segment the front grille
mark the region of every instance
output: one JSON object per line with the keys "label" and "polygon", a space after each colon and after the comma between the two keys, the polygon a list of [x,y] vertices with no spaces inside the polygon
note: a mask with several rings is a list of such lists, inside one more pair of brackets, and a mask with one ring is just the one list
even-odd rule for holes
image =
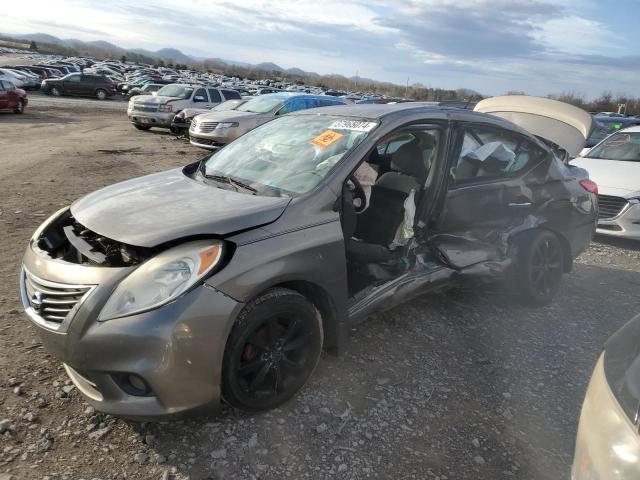
{"label": "front grille", "polygon": [[23,274],[25,300],[31,308],[37,322],[41,318],[47,327],[57,329],[66,320],[70,320],[84,300],[96,286],[90,285],[77,285],[57,283],[41,279],[24,269]]}
{"label": "front grille", "polygon": [[628,202],[625,198],[614,196],[604,195],[600,195],[598,199],[599,205],[599,212],[598,219],[606,219],[613,218],[619,215],[622,211],[628,204]]}
{"label": "front grille", "polygon": [[219,123],[220,122],[210,122],[204,121],[197,124],[197,131],[201,133],[210,133],[214,130],[215,130]]}
{"label": "front grille", "polygon": [[147,112],[154,112],[158,111],[158,107],[157,105],[149,104],[150,105],[144,104],[134,104],[134,111]]}

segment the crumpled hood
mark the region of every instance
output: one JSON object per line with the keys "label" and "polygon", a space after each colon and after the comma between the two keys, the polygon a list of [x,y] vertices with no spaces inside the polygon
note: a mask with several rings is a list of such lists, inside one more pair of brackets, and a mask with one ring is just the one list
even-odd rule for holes
{"label": "crumpled hood", "polygon": [[284,197],[268,197],[227,190],[194,180],[184,175],[182,169],[175,169],[122,182],[91,193],[75,202],[71,207],[71,212],[78,222],[89,229],[108,238],[135,246],[152,247],[176,239],[197,235],[225,236],[231,233],[271,223],[280,217],[291,199]]}
{"label": "crumpled hood", "polygon": [[197,115],[210,112],[210,109],[186,108],[188,109],[186,109],[181,110],[181,111],[178,115],[182,116],[184,118],[192,118]]}
{"label": "crumpled hood", "polygon": [[593,158],[578,157],[570,161],[570,164],[586,169],[589,173],[589,178],[598,184],[600,194],[619,196],[630,198],[637,195],[640,190],[640,162],[608,160]]}

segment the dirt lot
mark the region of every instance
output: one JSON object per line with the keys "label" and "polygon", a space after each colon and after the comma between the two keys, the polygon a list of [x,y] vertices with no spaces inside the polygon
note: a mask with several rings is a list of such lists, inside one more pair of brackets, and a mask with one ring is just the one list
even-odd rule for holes
{"label": "dirt lot", "polygon": [[580,406],[590,372],[605,339],[640,310],[640,248],[636,244],[598,240],[579,260],[555,304],[543,309],[524,308],[494,288],[460,288],[436,295],[428,295],[364,323],[352,330],[346,354],[339,358],[325,355],[307,388],[285,407],[261,415],[247,415],[228,409],[217,415],[170,423],[133,423],[94,413],[69,383],[57,361],[40,346],[36,331],[22,311],[18,296],[18,274],[21,256],[31,234],[44,217],[87,192],[116,181],[189,163],[203,152],[160,132],[138,132],[126,122],[123,102],[49,98],[32,94],[30,107],[24,115],[0,114],[0,233],[0,392],[0,480],[37,479],[254,479],[309,478],[363,479],[367,478],[422,479],[568,479]]}

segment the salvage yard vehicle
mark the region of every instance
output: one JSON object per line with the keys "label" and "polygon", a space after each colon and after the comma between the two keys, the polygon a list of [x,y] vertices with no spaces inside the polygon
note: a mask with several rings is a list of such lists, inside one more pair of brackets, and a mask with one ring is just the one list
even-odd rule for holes
{"label": "salvage yard vehicle", "polygon": [[5,80],[0,80],[0,111],[5,110],[10,110],[18,114],[22,114],[28,103],[27,95],[25,91],[16,87],[11,81]]}
{"label": "salvage yard vehicle", "polygon": [[153,127],[166,128],[170,129],[175,114],[186,108],[211,108],[228,99],[237,99],[241,98],[239,94],[233,90],[187,84],[169,84],[158,90],[155,95],[137,95],[129,101],[127,114],[130,121],[138,130],[148,130]]}
{"label": "salvage yard vehicle", "polygon": [[636,316],[613,335],[606,343],[603,352],[598,359],[588,386],[581,412],[576,442],[574,459],[571,480],[615,479],[640,479],[640,438],[637,433],[640,419],[640,345],[640,316]]}
{"label": "salvage yard vehicle", "polygon": [[220,112],[212,112],[199,115],[192,120],[189,129],[190,143],[195,146],[210,150],[218,149],[247,132],[281,115],[301,110],[336,105],[346,105],[344,100],[322,95],[314,95],[286,92],[261,95],[252,99],[232,111]]}
{"label": "salvage yard vehicle", "polygon": [[240,105],[244,104],[248,100],[240,98],[242,99],[236,99],[228,100],[219,104],[211,109],[201,109],[191,108],[182,110],[174,116],[171,126],[171,132],[177,134],[185,134],[189,130],[191,122],[194,117],[203,113],[213,112],[228,111],[237,109]]}
{"label": "salvage yard vehicle", "polygon": [[632,239],[640,240],[640,126],[626,128],[608,137],[593,148],[584,152],[581,156],[572,160],[571,164],[586,169],[599,187],[599,208],[597,232],[601,234]]}
{"label": "salvage yard vehicle", "polygon": [[106,76],[81,73],[72,73],[57,79],[47,79],[43,80],[40,87],[43,92],[56,96],[66,95],[95,97],[100,100],[104,100],[113,95],[116,90],[116,84]]}
{"label": "salvage yard vehicle", "polygon": [[[35,232],[24,255],[20,286],[25,311],[38,329],[45,347],[62,362],[70,378],[91,404],[100,411],[128,417],[158,417],[220,404],[221,399],[242,410],[257,411],[276,407],[291,398],[306,382],[319,360],[321,350],[342,351],[349,324],[465,277],[512,281],[522,299],[535,305],[551,302],[574,258],[588,246],[595,227],[597,203],[594,182],[573,176],[546,144],[516,125],[495,116],[470,111],[405,103],[392,105],[348,105],[303,110],[284,115],[249,132],[213,154],[184,167],[119,183],[91,193],[51,216]],[[539,99],[545,115],[554,114],[544,99]],[[582,121],[578,108],[573,123]]]}
{"label": "salvage yard vehicle", "polygon": [[165,86],[164,84],[150,83],[145,84],[139,87],[135,87],[127,90],[127,95],[130,97],[141,95],[155,95],[157,92],[159,90]]}

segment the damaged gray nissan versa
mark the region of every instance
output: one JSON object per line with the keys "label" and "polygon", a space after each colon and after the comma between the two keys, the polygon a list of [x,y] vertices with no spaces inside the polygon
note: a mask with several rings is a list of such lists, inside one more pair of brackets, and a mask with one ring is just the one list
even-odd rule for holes
{"label": "damaged gray nissan versa", "polygon": [[563,274],[571,270],[573,260],[589,244],[597,221],[597,188],[582,169],[565,166],[553,152],[559,147],[576,156],[591,130],[591,117],[585,112],[551,100],[503,96],[477,105],[484,113],[414,104],[337,106],[297,112],[262,125],[199,162],[181,168],[126,181],[89,194],[53,215],[36,230],[25,253],[20,288],[26,312],[38,329],[46,347],[62,362],[71,380],[98,411],[136,418],[159,417],[226,403],[249,412],[272,408],[288,400],[305,384],[317,364],[322,350],[341,351],[349,324],[464,276],[511,281],[522,299],[532,304],[547,304],[556,294]]}

